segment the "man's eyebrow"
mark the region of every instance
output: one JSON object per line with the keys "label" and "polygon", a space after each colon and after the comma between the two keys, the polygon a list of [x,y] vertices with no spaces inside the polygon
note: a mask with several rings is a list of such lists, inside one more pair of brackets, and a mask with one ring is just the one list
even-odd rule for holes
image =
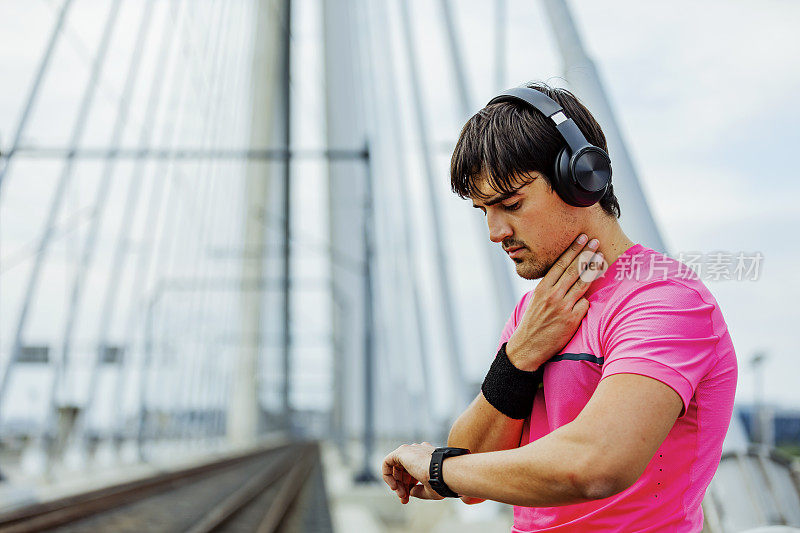
{"label": "man's eyebrow", "polygon": [[[498,195],[488,200],[484,204],[484,206],[490,206],[498,203],[518,194],[518,191],[511,191],[513,192],[503,193]],[[479,208],[483,206],[476,205],[473,201],[473,208]]]}

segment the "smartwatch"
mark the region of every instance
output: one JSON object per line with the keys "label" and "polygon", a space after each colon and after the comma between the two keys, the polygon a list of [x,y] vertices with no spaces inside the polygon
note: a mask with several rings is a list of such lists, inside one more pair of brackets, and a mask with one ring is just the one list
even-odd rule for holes
{"label": "smartwatch", "polygon": [[437,493],[444,497],[459,497],[459,495],[450,489],[443,480],[442,471],[442,467],[444,459],[455,456],[465,455],[470,453],[469,449],[450,447],[441,447],[435,449],[432,455],[429,470],[429,484]]}

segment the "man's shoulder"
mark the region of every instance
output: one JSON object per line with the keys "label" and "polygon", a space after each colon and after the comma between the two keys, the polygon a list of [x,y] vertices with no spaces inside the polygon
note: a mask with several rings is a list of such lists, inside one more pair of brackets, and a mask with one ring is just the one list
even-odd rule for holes
{"label": "man's shoulder", "polygon": [[644,246],[638,253],[620,256],[608,273],[613,276],[613,290],[609,296],[608,304],[641,304],[647,301],[665,301],[665,303],[678,304],[683,301],[699,299],[717,308],[717,302],[694,268],[677,259]]}

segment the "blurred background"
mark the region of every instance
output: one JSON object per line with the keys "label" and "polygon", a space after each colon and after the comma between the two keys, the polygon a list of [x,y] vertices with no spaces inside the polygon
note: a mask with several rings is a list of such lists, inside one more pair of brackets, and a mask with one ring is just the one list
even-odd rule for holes
{"label": "blurred background", "polygon": [[720,302],[739,358],[737,410],[718,477],[704,504],[708,531],[736,531],[777,524],[800,526],[799,478],[791,457],[800,454],[800,368],[794,337],[800,298],[797,198],[800,194],[794,151],[800,117],[797,25],[800,3],[784,0],[647,3],[531,0],[0,0],[0,476],[0,510],[12,511],[30,504],[281,441],[320,441],[321,461],[305,483],[327,488],[311,508],[326,508],[316,529],[507,531],[512,519],[508,506],[411,503],[406,509],[374,482],[381,457],[403,441],[445,442],[450,424],[477,392],[505,322],[519,298],[536,285],[516,277],[511,261],[489,239],[482,215],[449,191],[449,158],[462,124],[498,91],[533,80],[571,89],[597,116],[609,139],[622,226],[633,239],[692,265]]}

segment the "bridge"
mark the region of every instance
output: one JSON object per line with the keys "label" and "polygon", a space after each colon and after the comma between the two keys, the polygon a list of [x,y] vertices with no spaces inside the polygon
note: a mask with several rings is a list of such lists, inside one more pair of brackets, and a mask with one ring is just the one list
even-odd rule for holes
{"label": "bridge", "polygon": [[[624,207],[621,223],[632,240],[668,252],[604,85],[566,1],[519,2],[495,0],[480,9],[450,0],[423,3],[388,0],[105,0],[55,0],[4,5],[3,45],[0,141],[0,531],[81,530],[104,531],[393,531],[413,527],[420,530],[508,531],[510,510],[502,505],[418,507],[408,515],[377,482],[379,458],[402,441],[444,442],[450,424],[476,392],[503,323],[526,287],[502,253],[486,239],[483,222],[447,191],[448,159],[461,125],[495,91],[518,83],[521,69],[533,77],[529,60],[513,53],[508,27],[531,27],[531,47],[545,49],[542,72],[558,64],[559,79],[594,110],[610,142],[616,191]],[[796,464],[764,441],[752,442],[735,416],[719,472],[704,503],[708,531],[715,533],[770,526],[800,526],[800,478]],[[491,33],[481,65],[490,65],[478,80],[466,45],[478,28]]]}

